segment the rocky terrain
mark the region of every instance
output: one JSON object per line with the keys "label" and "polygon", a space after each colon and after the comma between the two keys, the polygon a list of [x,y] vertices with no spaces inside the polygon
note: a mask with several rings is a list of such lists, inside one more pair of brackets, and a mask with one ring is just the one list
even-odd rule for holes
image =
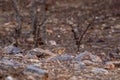
{"label": "rocky terrain", "polygon": [[[7,0],[0,3],[0,60],[0,80],[120,80],[120,38],[120,1],[114,0],[73,0],[48,0],[47,5],[47,9],[46,13],[47,17],[46,24],[47,40],[47,44],[41,44],[36,48],[34,48],[34,41],[32,35],[25,35],[30,29],[31,24],[29,13],[29,8],[25,6],[28,4],[28,3],[21,0],[21,4],[19,4],[21,11],[20,15],[22,16],[22,30],[21,37],[19,37],[19,46],[12,45],[15,41],[15,29],[16,25],[18,25],[16,20],[15,13],[10,3]],[[39,13],[43,12],[38,8],[38,9]],[[41,19],[41,15],[37,16]],[[80,40],[80,46],[78,43]],[[6,6],[9,4],[11,6]]]}

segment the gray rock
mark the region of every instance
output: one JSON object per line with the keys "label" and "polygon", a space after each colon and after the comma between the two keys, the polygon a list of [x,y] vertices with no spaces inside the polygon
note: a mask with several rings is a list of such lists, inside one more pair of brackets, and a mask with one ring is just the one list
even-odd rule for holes
{"label": "gray rock", "polygon": [[47,71],[39,68],[33,65],[29,65],[23,72],[24,73],[31,72],[32,73],[36,73],[40,75],[44,75],[48,73]]}
{"label": "gray rock", "polygon": [[69,55],[65,54],[67,55],[59,55],[50,59],[50,61],[57,61],[55,60],[63,61],[72,60],[73,58],[73,56]]}
{"label": "gray rock", "polygon": [[111,63],[116,65],[120,65],[120,61],[109,61],[105,63],[107,64]]}
{"label": "gray rock", "polygon": [[5,80],[17,80],[15,79],[11,76],[7,76]]}
{"label": "gray rock", "polygon": [[35,48],[31,50],[27,53],[33,55],[47,55],[54,56],[56,55],[49,50],[45,50],[40,48]]}
{"label": "gray rock", "polygon": [[82,62],[76,62],[72,63],[74,64],[74,69],[76,70],[85,69],[86,67],[86,65]]}
{"label": "gray rock", "polygon": [[3,53],[12,54],[17,54],[22,52],[23,51],[19,48],[11,45],[9,46],[8,46],[3,49]]}
{"label": "gray rock", "polygon": [[57,45],[56,41],[52,40],[50,40],[49,43],[50,45],[55,46]]}
{"label": "gray rock", "polygon": [[93,62],[100,62],[101,64],[102,61],[100,57],[99,56],[90,54],[90,57]]}
{"label": "gray rock", "polygon": [[101,68],[94,68],[90,71],[96,74],[108,74],[109,73],[108,70]]}
{"label": "gray rock", "polygon": [[81,53],[75,57],[75,60],[78,61],[87,60],[91,60],[93,62],[102,62],[102,59],[101,61],[100,57],[97,56],[92,54],[89,52],[87,51],[83,51],[85,52]]}
{"label": "gray rock", "polygon": [[98,63],[95,63],[89,60],[85,60],[83,61],[82,61],[86,66],[95,65]]}
{"label": "gray rock", "polygon": [[34,76],[29,75],[27,78],[27,80],[36,80]]}
{"label": "gray rock", "polygon": [[2,58],[0,61],[1,64],[4,64],[2,65],[0,65],[0,68],[6,69],[12,67],[17,68],[21,66],[23,66],[23,64],[18,62],[15,60],[11,60]]}
{"label": "gray rock", "polygon": [[75,57],[75,60],[80,61],[84,58],[82,57],[89,55],[89,52],[85,51],[82,53],[81,53]]}
{"label": "gray rock", "polygon": [[120,61],[119,60],[117,61],[111,61],[105,62],[105,66],[107,67],[107,65],[110,69],[114,68],[113,69],[116,67],[120,67]]}

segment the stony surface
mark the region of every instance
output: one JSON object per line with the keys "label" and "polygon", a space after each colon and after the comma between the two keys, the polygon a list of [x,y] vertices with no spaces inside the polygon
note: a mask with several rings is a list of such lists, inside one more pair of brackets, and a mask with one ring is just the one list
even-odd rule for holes
{"label": "stony surface", "polygon": [[[56,80],[120,80],[120,33],[120,12],[120,1],[118,0],[73,0],[48,0],[47,5],[48,7],[46,12],[47,14],[46,28],[48,43],[44,45],[39,44],[38,48],[33,48],[34,40],[32,35],[26,35],[30,29],[31,24],[29,13],[29,7],[26,7],[28,0],[22,1],[24,0],[17,0],[20,2],[19,7],[21,12],[21,16],[23,24],[22,23],[23,30],[22,28],[22,33],[18,40],[20,44],[16,47],[11,45],[15,40],[15,29],[18,25],[15,17],[16,15],[9,0],[3,0],[2,4],[0,3],[0,14],[0,80]],[[84,32],[89,24],[91,25],[83,37],[78,52],[78,40]],[[43,75],[37,73],[46,73]],[[37,10],[40,12],[42,11],[39,9]],[[41,18],[40,14],[38,17]]]}
{"label": "stony surface", "polygon": [[7,46],[3,49],[3,53],[11,54],[15,54],[22,53],[22,50],[20,48],[10,45],[11,46]]}

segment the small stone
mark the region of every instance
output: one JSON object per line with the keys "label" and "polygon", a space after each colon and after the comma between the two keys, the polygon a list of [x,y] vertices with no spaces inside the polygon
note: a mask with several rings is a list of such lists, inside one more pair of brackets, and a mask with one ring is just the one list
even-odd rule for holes
{"label": "small stone", "polygon": [[94,55],[87,51],[83,51],[85,52],[81,53],[75,57],[75,60],[79,61],[88,60],[92,61],[93,62],[102,62],[101,58],[96,55]]}
{"label": "small stone", "polygon": [[105,63],[105,68],[110,69],[110,68],[113,69],[116,67],[120,67],[120,61],[110,61]]}
{"label": "small stone", "polygon": [[114,52],[112,53],[113,52],[109,53],[109,58],[112,59],[120,59],[120,55],[119,54],[115,52],[114,54]]}
{"label": "small stone", "polygon": [[35,38],[31,37],[25,40],[29,43],[34,43],[34,39]]}
{"label": "small stone", "polygon": [[120,30],[118,29],[112,29],[111,32],[114,33],[120,33]]}
{"label": "small stone", "polygon": [[101,63],[102,61],[100,57],[96,55],[92,55],[91,53],[90,57],[93,62],[97,62]]}
{"label": "small stone", "polygon": [[57,45],[56,41],[52,40],[49,41],[50,45],[56,46]]}
{"label": "small stone", "polygon": [[5,80],[17,80],[15,79],[11,76],[7,76]]}
{"label": "small stone", "polygon": [[14,63],[7,59],[3,59],[5,58],[1,59],[1,63],[12,66],[14,66]]}
{"label": "small stone", "polygon": [[80,48],[85,48],[85,46],[86,45],[82,44],[81,43]]}
{"label": "small stone", "polygon": [[56,55],[49,50],[45,50],[41,48],[35,48],[31,50],[27,53],[33,55],[37,55],[39,57],[51,56],[55,56]]}
{"label": "small stone", "polygon": [[81,53],[75,57],[75,60],[79,61],[88,60],[92,61],[93,62],[102,62],[101,58],[95,55],[94,55],[87,51],[86,51],[82,53]]}
{"label": "small stone", "polygon": [[22,52],[20,48],[10,45],[11,46],[8,46],[3,49],[3,53],[12,54],[17,54]]}
{"label": "small stone", "polygon": [[83,60],[85,61],[81,61],[87,66],[95,65],[95,63],[91,61],[87,60]]}
{"label": "small stone", "polygon": [[78,26],[76,25],[78,24],[73,24],[74,27]]}
{"label": "small stone", "polygon": [[106,69],[100,68],[94,68],[90,71],[96,74],[108,74],[109,73]]}
{"label": "small stone", "polygon": [[120,25],[115,25],[117,26],[113,26],[113,28],[118,29],[120,29]]}
{"label": "small stone", "polygon": [[68,24],[73,25],[74,24],[72,20],[67,20],[67,22]]}
{"label": "small stone", "polygon": [[36,73],[42,75],[44,75],[48,73],[47,71],[39,68],[33,65],[29,65],[23,72],[24,73],[31,72],[32,73]]}
{"label": "small stone", "polygon": [[28,76],[27,79],[28,80],[37,80],[32,76]]}
{"label": "small stone", "polygon": [[58,35],[56,36],[59,38],[62,36]]}
{"label": "small stone", "polygon": [[81,53],[75,57],[75,60],[80,61],[86,58],[86,59],[89,58],[89,54],[91,54],[87,51],[83,51],[85,52]]}
{"label": "small stone", "polygon": [[86,65],[82,62],[77,62],[75,63],[74,64],[74,69],[77,70],[86,68]]}
{"label": "small stone", "polygon": [[50,61],[57,61],[55,60],[63,61],[72,60],[73,58],[73,56],[69,55],[65,54],[67,55],[59,55],[55,57],[50,59]]}
{"label": "small stone", "polygon": [[105,65],[105,69],[110,69],[110,70],[115,68],[115,65],[113,63],[107,62]]}
{"label": "small stone", "polygon": [[29,54],[25,55],[26,58],[33,59],[37,59],[38,58],[36,54],[36,52],[33,56],[33,54]]}

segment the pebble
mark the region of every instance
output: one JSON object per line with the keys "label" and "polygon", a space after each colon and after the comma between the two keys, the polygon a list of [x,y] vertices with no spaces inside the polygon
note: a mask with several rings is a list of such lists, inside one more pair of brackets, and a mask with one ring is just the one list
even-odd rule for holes
{"label": "pebble", "polygon": [[55,60],[63,61],[72,60],[73,58],[73,56],[69,55],[65,54],[67,55],[59,55],[55,57],[50,59],[50,61],[57,61]]}
{"label": "pebble", "polygon": [[76,70],[85,69],[86,67],[86,65],[82,62],[76,62],[78,63],[74,63],[74,69]]}
{"label": "pebble", "polygon": [[38,56],[42,55],[46,56],[44,55],[50,55],[55,56],[55,54],[51,52],[52,51],[45,49],[47,50],[45,50],[41,48],[35,48],[33,49],[29,51],[28,50],[28,54],[35,55],[40,55]]}
{"label": "pebble", "polygon": [[90,54],[90,57],[93,62],[96,62],[101,63],[102,61],[100,57],[96,55]]}
{"label": "pebble", "polygon": [[15,79],[11,76],[7,76],[5,80],[17,80]]}
{"label": "pebble", "polygon": [[55,46],[57,45],[56,41],[52,40],[49,41],[50,45]]}
{"label": "pebble", "polygon": [[120,67],[120,61],[109,61],[105,63],[105,68],[108,69],[115,69],[116,67]]}
{"label": "pebble", "polygon": [[34,77],[29,75],[27,78],[27,80],[36,80]]}
{"label": "pebble", "polygon": [[88,57],[89,56],[89,52],[87,51],[85,51],[81,53],[76,56],[75,59],[77,61],[81,61],[84,57]]}
{"label": "pebble", "polygon": [[96,55],[94,55],[87,51],[83,51],[85,52],[78,54],[75,58],[75,60],[79,61],[88,60],[92,61],[93,62],[102,62],[101,58]]}
{"label": "pebble", "polygon": [[89,60],[83,60],[85,61],[81,61],[87,66],[95,65],[97,64]]}
{"label": "pebble", "polygon": [[109,56],[111,60],[112,58],[115,59],[120,59],[120,55],[116,53],[112,52],[114,53],[110,52],[112,53],[109,53]]}
{"label": "pebble", "polygon": [[115,25],[117,26],[113,26],[113,28],[118,29],[120,29],[120,25]]}
{"label": "pebble", "polygon": [[108,74],[109,73],[108,70],[107,70],[103,68],[94,68],[90,71],[96,74]]}
{"label": "pebble", "polygon": [[105,69],[110,69],[108,70],[115,69],[115,65],[111,63],[107,63],[106,65],[105,63]]}
{"label": "pebble", "polygon": [[33,65],[29,65],[23,72],[24,73],[31,72],[32,73],[36,73],[40,75],[44,75],[48,73],[47,71],[39,68]]}
{"label": "pebble", "polygon": [[11,45],[9,46],[8,46],[3,49],[3,53],[12,54],[17,54],[22,52],[23,51],[19,48]]}

